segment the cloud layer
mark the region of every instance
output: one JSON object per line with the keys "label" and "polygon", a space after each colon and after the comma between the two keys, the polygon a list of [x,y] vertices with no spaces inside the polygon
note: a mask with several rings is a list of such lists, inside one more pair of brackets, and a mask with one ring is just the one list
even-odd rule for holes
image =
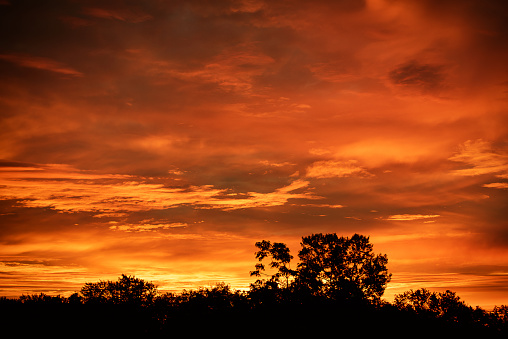
{"label": "cloud layer", "polygon": [[154,280],[167,290],[225,281],[244,288],[249,285],[256,240],[285,241],[296,254],[301,237],[317,232],[358,233],[370,235],[377,251],[387,253],[394,278],[387,297],[417,285],[464,291],[467,302],[485,305],[508,303],[508,295],[501,287],[508,264],[508,236],[505,212],[508,190],[507,106],[508,98],[506,5],[498,1],[394,1],[390,0],[304,1],[223,0],[210,2],[194,1],[58,1],[53,4],[29,0],[0,3],[0,74],[0,223],[2,295],[17,295],[43,289],[42,279],[50,282],[52,292],[69,293],[83,282],[130,272]]}

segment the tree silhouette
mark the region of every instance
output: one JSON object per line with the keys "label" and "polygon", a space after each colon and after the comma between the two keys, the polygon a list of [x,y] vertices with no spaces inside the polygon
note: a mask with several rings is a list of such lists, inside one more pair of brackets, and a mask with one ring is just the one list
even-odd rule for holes
{"label": "tree silhouette", "polygon": [[89,303],[106,303],[121,304],[146,305],[152,302],[157,293],[157,289],[154,284],[135,277],[123,274],[116,282],[110,281],[100,281],[96,283],[87,283],[81,288],[81,292],[84,302]]}
{"label": "tree silhouette", "polygon": [[508,326],[508,305],[502,305],[500,306],[495,306],[492,312],[494,316],[498,319],[499,322],[504,324]]}
{"label": "tree silhouette", "polygon": [[245,297],[240,291],[235,291],[227,284],[222,282],[207,288],[200,288],[197,290],[184,291],[180,296],[180,303],[184,304],[195,311],[197,310],[209,312],[226,312],[230,311],[234,308],[240,308],[240,306],[244,301]]}
{"label": "tree silhouette", "polygon": [[[289,248],[283,243],[272,243],[269,241],[264,240],[260,242],[256,242],[256,247],[260,249],[254,254],[259,261],[259,263],[255,265],[256,270],[250,272],[251,276],[261,276],[265,270],[265,266],[262,262],[263,259],[267,257],[271,257],[270,267],[278,270],[271,276],[270,281],[280,284],[280,283],[285,284],[285,287],[289,286],[289,277],[295,273],[290,268],[290,262],[293,257],[290,253]],[[282,283],[280,280],[281,276],[283,278]]]}
{"label": "tree silhouette", "polygon": [[493,310],[489,315],[491,316],[491,320],[493,323],[493,327],[497,329],[499,332],[504,333],[508,333],[508,305],[502,305],[500,306],[495,306]]}
{"label": "tree silhouette", "polygon": [[19,300],[23,303],[28,304],[38,304],[55,305],[62,304],[66,303],[66,299],[60,295],[56,296],[51,296],[44,293],[39,293],[41,294],[24,295],[20,296]]}
{"label": "tree silhouette", "polygon": [[411,290],[395,296],[394,301],[394,305],[400,310],[413,313],[423,318],[434,318],[444,322],[465,328],[474,328],[480,326],[492,326],[492,322],[499,322],[499,313],[496,314],[496,308],[490,316],[483,310],[479,308],[474,309],[464,303],[456,293],[449,290],[441,293],[431,292],[424,287],[415,291]]}
{"label": "tree silhouette", "polygon": [[383,294],[387,284],[391,278],[386,266],[388,261],[387,256],[373,253],[373,245],[369,243],[369,238],[362,235],[354,234],[351,238],[345,237],[338,237],[335,233],[329,234],[318,233],[302,238],[302,247],[298,255],[300,259],[297,270],[297,283],[308,289],[312,294],[334,299],[364,299],[377,302]]}
{"label": "tree silhouette", "polygon": [[394,305],[401,310],[413,312],[417,314],[431,316],[437,316],[438,312],[439,312],[438,307],[439,303],[437,293],[429,291],[428,289],[422,288],[417,290],[410,290],[405,292],[401,294],[396,295],[394,299]]}
{"label": "tree silhouette", "polygon": [[[258,277],[267,276],[266,280],[258,279],[248,291],[233,290],[228,284],[222,283],[206,288],[159,295],[154,284],[132,276],[123,275],[116,281],[102,281],[84,284],[80,291],[67,298],[43,294],[24,295],[16,299],[0,298],[0,323],[16,328],[24,328],[24,333],[35,336],[47,333],[67,335],[79,327],[86,335],[162,337],[185,335],[200,336],[215,334],[242,336],[247,328],[259,331],[260,325],[269,321],[275,325],[270,330],[270,336],[322,336],[340,332],[342,336],[370,337],[379,334],[382,329],[393,338],[403,338],[416,329],[421,336],[505,338],[508,332],[508,305],[497,306],[491,311],[469,307],[452,291],[437,293],[423,288],[396,295],[393,304],[380,300],[391,275],[387,272],[387,255],[374,254],[368,237],[356,234],[349,238],[332,234],[314,234],[302,238],[302,248],[298,254],[300,260],[295,271],[290,268],[292,256],[284,243],[274,243],[264,240],[256,243],[256,270],[250,274]],[[27,323],[32,331],[26,332]],[[268,267],[262,262],[267,259]]]}
{"label": "tree silhouette", "polygon": [[428,329],[441,332],[445,331],[449,334],[455,336],[499,338],[505,338],[508,331],[507,321],[506,323],[508,307],[504,306],[497,306],[490,312],[478,307],[474,308],[465,304],[455,292],[448,290],[440,293],[432,292],[424,288],[416,290],[411,290],[395,296],[393,306],[407,315],[412,315],[411,319],[418,322]]}

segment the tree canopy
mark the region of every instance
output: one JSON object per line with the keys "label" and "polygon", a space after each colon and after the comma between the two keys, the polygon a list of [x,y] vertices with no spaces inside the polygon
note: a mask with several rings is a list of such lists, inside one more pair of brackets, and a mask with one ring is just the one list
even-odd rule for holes
{"label": "tree canopy", "polygon": [[[289,285],[289,279],[295,273],[290,268],[290,263],[293,257],[290,253],[289,248],[283,243],[274,242],[273,244],[269,241],[263,240],[255,244],[259,250],[254,254],[259,261],[255,266],[256,270],[251,271],[251,276],[256,276],[261,277],[265,270],[265,265],[261,262],[264,258],[268,257],[272,258],[269,267],[278,270],[270,277],[270,282],[274,283],[283,283],[287,288]],[[282,282],[280,280],[282,277]]]}
{"label": "tree canopy", "polygon": [[328,234],[317,233],[302,238],[301,249],[298,254],[299,262],[296,270],[290,270],[290,262],[293,257],[290,255],[289,248],[283,243],[273,243],[265,240],[255,243],[258,250],[255,254],[260,263],[256,264],[256,270],[250,273],[259,277],[266,267],[260,262],[267,257],[271,258],[270,267],[278,269],[265,284],[265,286],[272,286],[276,284],[281,287],[295,289],[306,292],[312,295],[334,299],[355,299],[378,300],[383,294],[387,284],[391,277],[387,269],[388,260],[386,255],[373,253],[373,245],[369,243],[369,238],[355,233],[351,238],[338,236],[334,233]]}
{"label": "tree canopy", "polygon": [[386,255],[373,253],[373,245],[369,242],[369,238],[355,233],[351,238],[345,237],[338,237],[336,233],[328,234],[319,233],[302,238],[302,248],[299,252],[300,263],[298,265],[297,282],[307,287],[315,294],[336,298],[365,298],[371,300],[377,300],[382,296],[387,284],[391,278],[387,268],[388,259]]}
{"label": "tree canopy", "polygon": [[81,293],[85,302],[123,304],[127,303],[132,304],[138,304],[143,305],[151,302],[157,293],[157,289],[155,285],[142,279],[141,279],[123,274],[117,281],[100,281],[96,283],[86,283],[81,289]]}

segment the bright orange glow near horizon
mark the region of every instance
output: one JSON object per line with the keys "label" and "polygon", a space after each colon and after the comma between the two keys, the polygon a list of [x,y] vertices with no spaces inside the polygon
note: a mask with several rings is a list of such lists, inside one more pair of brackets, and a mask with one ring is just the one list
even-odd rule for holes
{"label": "bright orange glow near horizon", "polygon": [[350,236],[356,232],[370,237],[377,253],[387,253],[392,277],[385,294],[386,299],[410,289],[453,290],[468,304],[487,308],[508,303],[508,215],[508,5],[496,0],[412,0],[266,1],[262,0],[174,1],[68,1],[0,0],[0,129],[0,296],[40,293],[70,295],[87,282],[118,278],[122,273],[153,281],[161,291],[178,291],[225,282],[236,288],[249,288],[256,240],[285,241],[296,258],[301,237],[320,232]]}

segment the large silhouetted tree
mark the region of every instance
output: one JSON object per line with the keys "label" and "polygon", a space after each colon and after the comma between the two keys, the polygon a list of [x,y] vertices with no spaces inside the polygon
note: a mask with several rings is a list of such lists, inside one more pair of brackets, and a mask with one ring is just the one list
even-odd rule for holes
{"label": "large silhouetted tree", "polygon": [[302,238],[302,248],[299,253],[300,262],[297,269],[297,282],[310,290],[313,294],[335,299],[357,299],[378,300],[383,294],[387,284],[392,276],[388,273],[387,266],[388,259],[386,255],[373,253],[373,245],[369,243],[369,238],[355,233],[351,238],[345,237],[338,237],[335,233],[329,234],[318,233]]}
{"label": "large silhouetted tree", "polygon": [[302,295],[308,295],[333,299],[379,300],[391,278],[386,266],[388,261],[387,256],[373,253],[373,245],[369,243],[369,238],[355,233],[351,238],[339,237],[335,234],[323,234],[319,233],[302,238],[302,248],[298,254],[300,261],[295,271],[290,269],[291,256],[288,247],[282,243],[272,243],[265,240],[255,243],[258,250],[255,254],[259,262],[256,266],[256,270],[251,272],[251,275],[260,276],[265,272],[265,266],[261,261],[266,258],[270,258],[270,267],[277,270],[268,281],[258,281],[250,286],[255,292],[282,289],[297,291]]}

